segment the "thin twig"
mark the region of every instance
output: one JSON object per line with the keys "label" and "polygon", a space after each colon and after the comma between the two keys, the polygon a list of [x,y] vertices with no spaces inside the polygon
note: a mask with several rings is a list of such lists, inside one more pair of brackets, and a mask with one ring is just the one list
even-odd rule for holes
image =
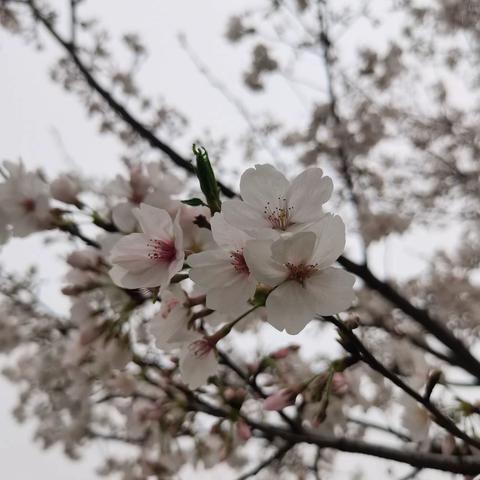
{"label": "thin twig", "polygon": [[251,470],[243,474],[236,479],[239,480],[245,480],[258,474],[262,470],[268,467],[277,461],[281,460],[286,453],[292,448],[292,444],[287,443],[287,444],[277,450],[275,453],[259,464]]}

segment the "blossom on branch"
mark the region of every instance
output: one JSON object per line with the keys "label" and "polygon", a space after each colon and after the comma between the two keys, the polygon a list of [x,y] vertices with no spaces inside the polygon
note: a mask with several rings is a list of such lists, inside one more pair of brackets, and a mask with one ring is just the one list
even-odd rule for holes
{"label": "blossom on branch", "polygon": [[290,182],[285,176],[271,165],[266,164],[247,169],[243,174],[240,181],[240,190],[243,201],[235,199],[225,201],[222,206],[222,211],[227,222],[255,237],[265,237],[276,238],[286,232],[297,232],[323,217],[324,213],[322,205],[328,201],[333,191],[333,184],[331,178],[323,175],[323,171],[319,168],[311,168],[304,171]]}
{"label": "blossom on branch", "polygon": [[142,203],[140,208],[133,210],[143,233],[133,233],[123,238],[113,247],[110,257],[113,268],[109,271],[114,283],[124,288],[131,288],[167,286],[174,275],[182,269],[184,257],[182,231],[179,225],[179,218],[177,214],[174,222],[166,211]]}
{"label": "blossom on branch", "polygon": [[190,271],[190,278],[206,292],[206,307],[225,313],[232,313],[244,308],[246,303],[254,294],[257,282],[251,274],[244,257],[244,249],[245,245],[251,237],[227,223],[222,215],[217,213],[211,220],[212,234],[218,248],[202,252],[189,256],[187,262],[192,267]]}
{"label": "blossom on branch", "polygon": [[354,298],[353,286],[356,279],[352,274],[331,266],[343,251],[345,243],[345,228],[342,220],[337,216],[327,215],[314,226],[315,231],[298,233],[275,240],[254,240],[247,243],[245,250],[245,258],[251,272],[257,280],[273,288],[266,299],[267,321],[280,330],[284,329],[291,334],[298,334],[316,314],[329,315],[339,313],[350,306]]}

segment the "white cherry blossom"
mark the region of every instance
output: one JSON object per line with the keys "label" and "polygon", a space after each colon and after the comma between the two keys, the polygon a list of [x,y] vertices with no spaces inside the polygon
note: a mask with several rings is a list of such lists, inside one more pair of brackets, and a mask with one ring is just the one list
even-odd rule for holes
{"label": "white cherry blossom", "polygon": [[37,173],[25,171],[23,163],[16,164],[12,162],[6,161],[3,165],[8,174],[6,181],[0,184],[0,201],[6,222],[12,226],[11,232],[13,236],[24,237],[37,231],[51,227],[53,221],[50,211],[49,198],[49,190],[48,186],[40,177]]}
{"label": "white cherry blossom", "polygon": [[208,338],[196,333],[196,335],[192,340],[184,344],[180,354],[180,372],[183,380],[190,388],[194,389],[199,387],[207,382],[208,378],[216,374],[218,367],[214,345]]}
{"label": "white cherry blossom", "polygon": [[331,178],[323,175],[323,171],[319,168],[311,168],[304,171],[291,181],[287,180],[285,176],[271,165],[266,164],[247,169],[243,174],[240,181],[240,190],[243,201],[236,199],[225,201],[222,206],[222,211],[227,222],[256,237],[276,237],[285,232],[295,232],[301,230],[307,225],[320,219],[324,214],[322,205],[328,201],[333,191],[333,184]]}
{"label": "white cherry blossom", "polygon": [[188,324],[191,317],[191,309],[188,304],[189,300],[185,292],[177,285],[170,285],[167,289],[163,289],[161,293],[161,308],[159,313],[155,315],[150,324],[150,331],[155,338],[157,346],[164,350],[170,350],[173,348],[181,346],[187,341],[193,339],[194,333],[188,329]]}
{"label": "white cherry blossom", "polygon": [[245,250],[245,258],[251,272],[258,281],[274,287],[266,299],[267,321],[280,330],[284,329],[291,334],[298,334],[316,314],[329,315],[338,313],[350,306],[354,297],[353,286],[355,277],[341,269],[330,267],[343,251],[345,243],[345,227],[339,216],[326,215],[315,227],[315,232],[300,232],[274,241],[268,240],[254,240],[247,243]]}
{"label": "white cherry blossom", "polygon": [[189,256],[187,262],[191,266],[190,277],[206,294],[206,304],[209,308],[226,313],[235,313],[241,309],[243,311],[246,303],[254,294],[257,282],[251,274],[244,257],[244,248],[247,241],[252,240],[250,236],[227,223],[222,215],[217,213],[211,220],[212,234],[218,248],[195,254]]}
{"label": "white cherry blossom", "polygon": [[112,210],[112,218],[115,224],[122,232],[129,233],[134,231],[137,223],[136,217],[133,213],[134,208],[143,203],[167,210],[172,216],[180,204],[179,202],[172,199],[172,195],[180,193],[181,185],[179,180],[172,175],[163,173],[157,163],[150,163],[145,166],[141,164],[129,166],[129,175],[128,179],[119,174],[107,187],[108,192],[123,198],[123,201],[115,205]]}
{"label": "white cherry blossom", "polygon": [[174,222],[166,211],[142,203],[140,208],[133,211],[138,221],[143,233],[133,233],[124,237],[113,247],[110,258],[113,267],[110,271],[110,276],[116,284],[124,288],[131,288],[167,286],[174,275],[182,269],[184,260],[183,241],[183,235],[179,223],[178,214]]}

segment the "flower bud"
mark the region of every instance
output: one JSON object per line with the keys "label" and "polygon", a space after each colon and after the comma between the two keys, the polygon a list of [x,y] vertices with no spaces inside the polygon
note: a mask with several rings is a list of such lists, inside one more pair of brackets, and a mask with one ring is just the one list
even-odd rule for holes
{"label": "flower bud", "polygon": [[297,392],[289,388],[284,388],[273,394],[269,396],[264,400],[263,405],[264,410],[271,411],[277,411],[281,410],[287,406],[294,404]]}
{"label": "flower bud", "polygon": [[79,251],[75,251],[68,255],[66,260],[69,265],[75,268],[82,270],[93,270],[97,269],[100,263],[101,259],[100,255],[96,251],[90,250],[83,250]]}
{"label": "flower bud", "polygon": [[51,182],[50,187],[50,191],[53,198],[60,201],[65,203],[72,204],[80,208],[82,204],[78,197],[81,190],[79,184],[75,182],[72,178],[68,176],[63,174],[61,175]]}
{"label": "flower bud", "polygon": [[269,356],[274,359],[283,359],[287,357],[290,352],[290,351],[289,347],[284,347],[274,352]]}
{"label": "flower bud", "polygon": [[240,440],[245,442],[249,440],[251,437],[251,430],[249,426],[242,420],[238,420],[236,423],[236,432],[237,436]]}

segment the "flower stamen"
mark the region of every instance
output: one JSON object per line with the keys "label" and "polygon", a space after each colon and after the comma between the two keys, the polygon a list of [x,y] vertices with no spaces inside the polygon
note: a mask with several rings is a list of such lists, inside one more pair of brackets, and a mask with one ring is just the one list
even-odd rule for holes
{"label": "flower stamen", "polygon": [[230,253],[231,263],[236,271],[236,272],[249,274],[249,269],[246,263],[243,252],[243,248],[242,250],[238,250],[232,251]]}
{"label": "flower stamen", "polygon": [[279,206],[275,207],[271,206],[270,202],[267,202],[264,211],[265,218],[269,221],[273,229],[285,231],[292,223],[290,219],[292,215],[293,211],[293,206],[288,206],[286,198],[278,197],[278,202]]}
{"label": "flower stamen", "polygon": [[304,281],[314,273],[317,269],[316,264],[312,265],[304,265],[306,264],[295,265],[291,263],[287,263],[286,265],[289,270],[289,274],[288,279],[296,281],[303,285]]}
{"label": "flower stamen", "polygon": [[173,240],[150,239],[147,243],[147,247],[152,250],[148,253],[148,258],[155,261],[165,263],[171,263],[176,257],[177,253],[175,245]]}

